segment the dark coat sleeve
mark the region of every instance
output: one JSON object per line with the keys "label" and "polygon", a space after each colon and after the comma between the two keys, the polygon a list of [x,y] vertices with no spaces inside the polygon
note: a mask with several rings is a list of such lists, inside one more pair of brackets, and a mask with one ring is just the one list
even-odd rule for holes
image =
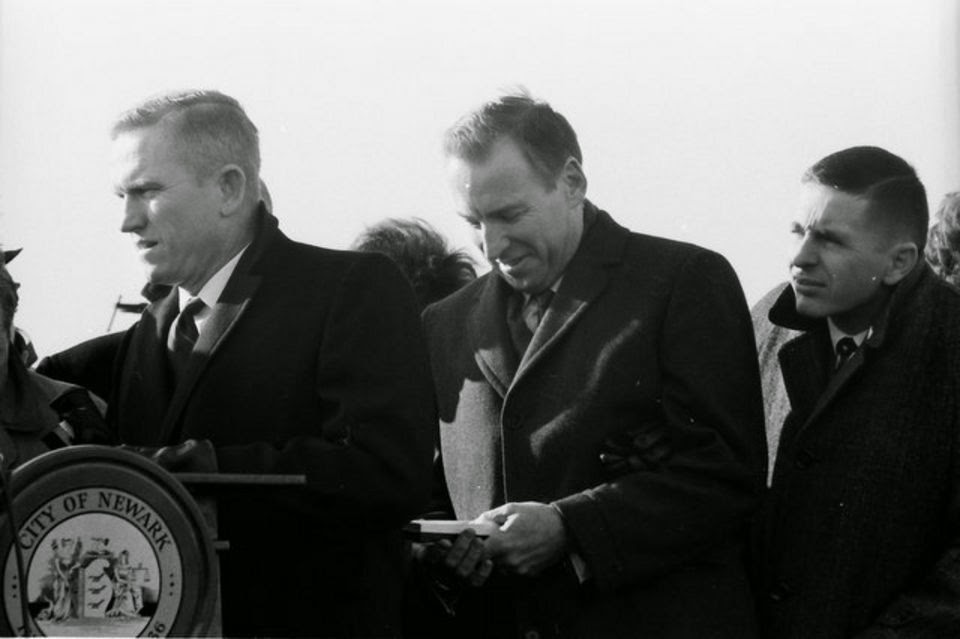
{"label": "dark coat sleeve", "polygon": [[667,434],[668,456],[660,462],[556,501],[566,522],[599,587],[613,589],[625,584],[646,582],[673,571],[733,539],[744,539],[747,520],[758,504],[763,487],[766,456],[759,377],[751,319],[736,275],[725,259],[714,253],[699,250],[686,260],[671,284],[665,313],[659,327],[659,414],[637,419],[638,434],[647,427],[642,420],[653,419],[649,431]]}
{"label": "dark coat sleeve", "polygon": [[96,337],[44,358],[37,364],[36,371],[47,377],[81,386],[104,398],[110,397],[112,385],[111,381],[114,364],[124,337],[124,332],[117,332]]}

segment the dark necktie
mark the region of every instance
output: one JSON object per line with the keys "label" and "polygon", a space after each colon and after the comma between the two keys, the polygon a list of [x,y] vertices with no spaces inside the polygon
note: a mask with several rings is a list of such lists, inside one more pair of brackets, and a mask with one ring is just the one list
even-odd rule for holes
{"label": "dark necktie", "polygon": [[197,314],[205,308],[204,302],[198,298],[191,298],[184,307],[176,320],[168,342],[168,352],[175,382],[178,382],[181,377],[198,337],[198,331],[195,320]]}
{"label": "dark necktie", "polygon": [[837,343],[835,348],[836,352],[836,357],[835,370],[839,370],[843,365],[856,351],[858,347],[854,339],[850,337],[842,337]]}
{"label": "dark necktie", "polygon": [[553,297],[553,291],[548,289],[535,295],[525,296],[518,292],[512,296],[508,305],[507,320],[513,342],[521,358],[526,351],[533,334],[541,321]]}

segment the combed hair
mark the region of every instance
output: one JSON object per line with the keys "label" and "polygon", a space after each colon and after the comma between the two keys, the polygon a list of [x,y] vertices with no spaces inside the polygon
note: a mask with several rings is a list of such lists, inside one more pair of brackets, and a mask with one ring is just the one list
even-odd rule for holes
{"label": "combed hair", "polygon": [[925,247],[929,217],[926,192],[913,167],[900,157],[881,148],[873,146],[859,146],[849,148],[826,156],[807,170],[802,177],[802,182],[815,182],[848,194],[864,198],[870,202],[870,212],[905,230],[921,252]]}
{"label": "combed hair", "polygon": [[214,90],[190,90],[166,93],[151,97],[123,113],[116,121],[111,130],[112,140],[124,132],[150,127],[163,122],[171,124],[179,141],[184,145],[185,159],[195,170],[198,180],[205,179],[226,164],[238,164],[245,173],[248,191],[251,197],[259,197],[260,152],[258,131],[236,99]]}
{"label": "combed hair", "polygon": [[486,158],[495,142],[502,137],[507,137],[516,143],[535,172],[548,189],[552,189],[567,160],[572,157],[582,164],[582,154],[575,132],[564,116],[552,109],[548,103],[534,99],[524,89],[516,93],[505,95],[494,101],[488,102],[475,111],[464,116],[446,132],[444,140],[444,151],[449,156],[460,158],[472,163],[481,162]]}
{"label": "combed hair", "polygon": [[939,276],[952,284],[960,286],[960,191],[948,193],[942,200],[934,216],[934,223],[929,229],[925,256],[927,261]]}
{"label": "combed hair", "polygon": [[400,268],[412,285],[421,309],[451,294],[477,277],[474,261],[462,250],[451,250],[445,238],[428,223],[420,218],[406,219],[389,218],[367,229],[352,245],[355,250],[381,253],[393,260]]}

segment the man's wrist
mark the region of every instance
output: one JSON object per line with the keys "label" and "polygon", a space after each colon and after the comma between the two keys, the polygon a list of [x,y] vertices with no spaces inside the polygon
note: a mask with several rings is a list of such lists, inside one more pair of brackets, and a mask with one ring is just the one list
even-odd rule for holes
{"label": "man's wrist", "polygon": [[551,502],[548,504],[557,515],[559,520],[563,543],[561,551],[566,554],[574,551],[574,545],[575,545],[564,515],[562,511],[556,502]]}
{"label": "man's wrist", "polygon": [[549,505],[558,513],[563,527],[564,541],[564,547],[563,551],[569,559],[576,575],[581,584],[588,580],[591,576],[591,572],[580,552],[574,536],[572,534],[562,510],[556,502],[551,502]]}

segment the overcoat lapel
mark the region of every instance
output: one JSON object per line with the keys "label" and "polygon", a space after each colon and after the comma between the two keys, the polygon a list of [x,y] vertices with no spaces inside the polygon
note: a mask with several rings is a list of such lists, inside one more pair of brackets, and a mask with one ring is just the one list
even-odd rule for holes
{"label": "overcoat lapel", "polygon": [[259,219],[258,228],[254,241],[243,254],[214,308],[187,362],[182,378],[175,388],[163,421],[162,430],[164,441],[169,441],[172,436],[179,438],[180,433],[175,432],[184,408],[210,361],[225,342],[228,336],[244,313],[250,301],[260,285],[262,277],[258,272],[258,268],[270,246],[281,236],[276,219],[261,206],[258,212]]}
{"label": "overcoat lapel", "polygon": [[559,340],[571,329],[588,306],[606,287],[609,277],[608,266],[620,263],[629,232],[615,223],[607,213],[594,209],[596,218],[587,230],[576,253],[565,271],[562,282],[522,358],[515,352],[506,322],[507,304],[512,289],[499,275],[491,274],[475,300],[468,327],[476,361],[482,373],[498,394],[503,398],[511,386],[550,351]]}
{"label": "overcoat lapel", "polygon": [[163,441],[178,439],[181,434],[176,430],[186,404],[199,382],[205,370],[244,313],[261,283],[262,277],[259,273],[260,266],[269,248],[281,237],[276,218],[269,214],[262,205],[258,211],[258,226],[253,243],[245,251],[213,309],[185,366],[183,376],[174,390],[164,416],[161,429]]}
{"label": "overcoat lapel", "polygon": [[182,378],[175,388],[162,425],[163,441],[169,441],[172,435],[179,437],[179,433],[174,432],[184,407],[195,388],[203,372],[240,318],[260,284],[261,276],[239,272],[242,264],[238,264],[237,269],[220,299],[214,307],[188,360]]}
{"label": "overcoat lapel", "polygon": [[810,426],[836,398],[840,392],[844,388],[863,366],[863,348],[857,350],[843,366],[830,377],[825,389],[814,406],[811,412],[798,432],[798,437],[802,435]]}
{"label": "overcoat lapel", "polygon": [[830,340],[818,329],[800,335],[784,344],[778,355],[784,384],[790,403],[791,411],[801,424],[806,423],[822,399],[824,391],[828,384],[829,376],[825,354]]}
{"label": "overcoat lapel", "polygon": [[619,226],[604,212],[596,211],[596,219],[586,232],[576,253],[565,270],[561,284],[531,340],[529,347],[520,362],[514,384],[548,354],[564,335],[568,333],[591,303],[597,298],[609,282],[609,267],[621,262],[629,232]]}
{"label": "overcoat lapel", "polygon": [[482,289],[475,299],[473,308],[468,325],[469,338],[473,346],[475,360],[482,373],[492,387],[501,397],[505,396],[517,370],[518,356],[515,351],[506,322],[507,301],[512,291],[508,284],[496,273],[491,273]]}
{"label": "overcoat lapel", "polygon": [[848,385],[862,367],[864,359],[864,348],[859,349],[838,371],[833,371],[832,347],[825,321],[821,321],[821,325],[784,344],[779,354],[782,375],[794,417],[791,421],[797,429],[792,433],[784,433],[782,441],[793,440],[801,436],[835,400],[840,392]]}
{"label": "overcoat lapel", "polygon": [[870,352],[882,347],[887,337],[891,316],[901,309],[904,300],[923,278],[933,276],[929,266],[921,264],[900,283],[869,337],[845,364],[831,376],[831,367],[827,365],[823,352],[832,352],[832,345],[829,341],[825,320],[812,320],[800,317],[795,310],[795,297],[789,287],[770,311],[770,320],[779,325],[808,332],[784,345],[779,354],[784,382],[791,404],[791,411],[797,413],[802,418],[795,437],[801,437],[834,401],[844,388],[848,386],[860,373]]}
{"label": "overcoat lapel", "polygon": [[121,435],[124,441],[144,445],[156,445],[163,441],[160,437],[160,425],[167,408],[169,398],[172,391],[166,347],[166,337],[179,308],[177,290],[173,289],[162,298],[152,304],[142,315],[134,331],[127,351],[130,355],[122,370],[118,406],[123,407],[124,414],[121,421],[125,430]]}

